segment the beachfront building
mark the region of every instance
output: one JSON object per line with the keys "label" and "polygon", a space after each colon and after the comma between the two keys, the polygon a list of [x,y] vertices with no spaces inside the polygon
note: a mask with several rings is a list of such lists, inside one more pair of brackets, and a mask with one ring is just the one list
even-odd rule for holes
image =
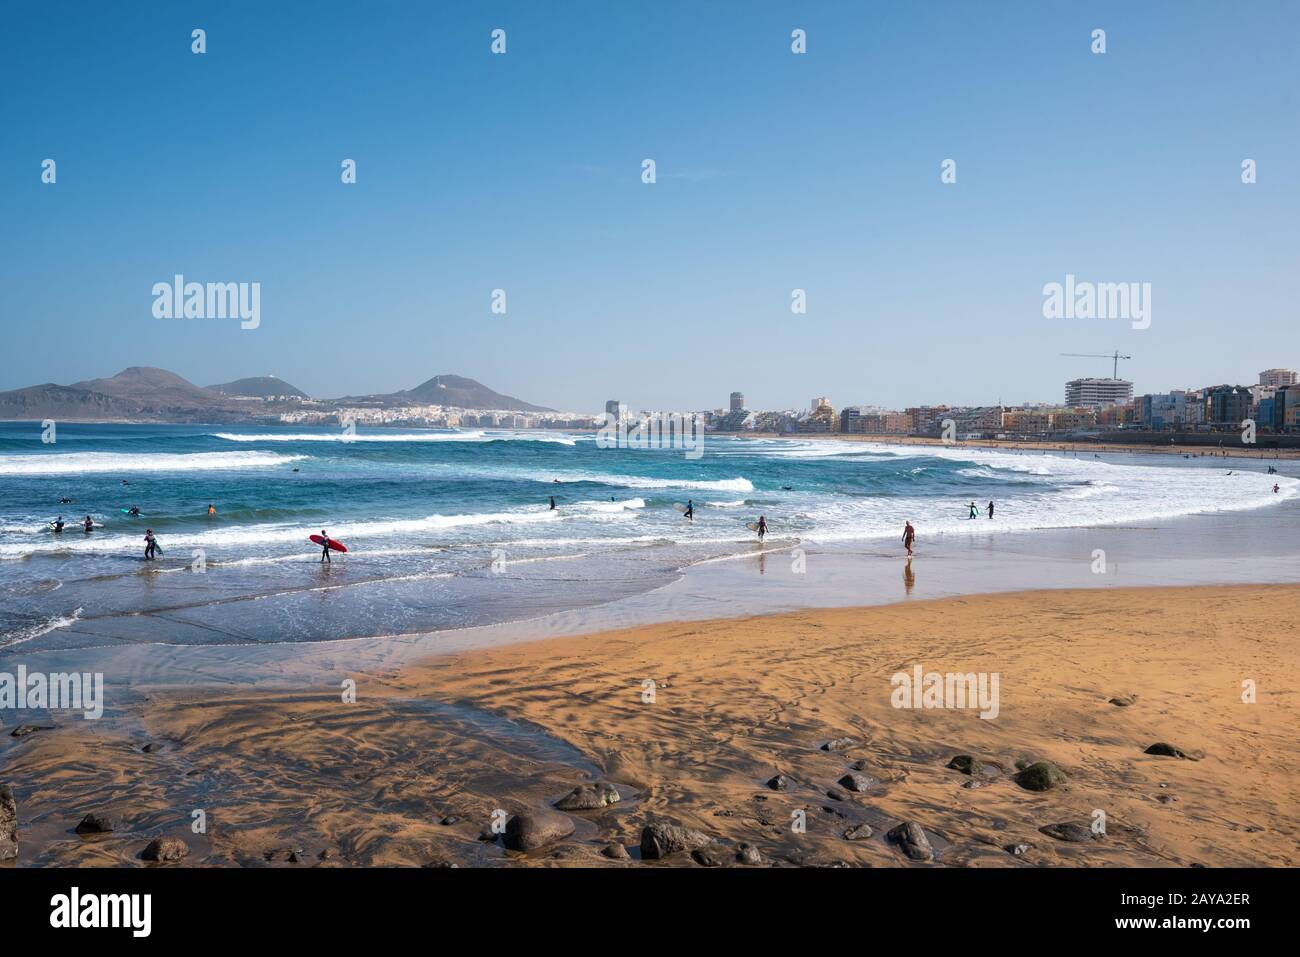
{"label": "beachfront building", "polygon": [[1211,430],[1239,430],[1243,421],[1252,417],[1254,398],[1249,387],[1221,385],[1212,387],[1206,390],[1206,414],[1207,422]]}
{"label": "beachfront building", "polygon": [[1065,388],[1065,405],[1072,408],[1083,407],[1098,408],[1106,405],[1130,403],[1133,398],[1133,382],[1115,378],[1081,378],[1068,381]]}
{"label": "beachfront building", "polygon": [[1046,433],[1052,431],[1052,413],[1048,411],[1035,409],[1011,409],[1003,412],[1001,416],[1001,428],[1004,433],[1024,435]]}
{"label": "beachfront building", "polygon": [[911,418],[905,413],[851,405],[840,412],[840,432],[852,434],[905,434],[910,430]]}
{"label": "beachfront building", "polygon": [[739,392],[731,392],[729,400],[729,411],[732,413],[743,412],[745,409],[745,399],[743,393]]}
{"label": "beachfront building", "polygon": [[1134,402],[1102,406],[1096,410],[1097,427],[1104,430],[1117,429],[1123,429],[1133,424],[1135,420]]}
{"label": "beachfront building", "polygon": [[942,421],[949,416],[951,411],[947,405],[936,406],[908,407],[903,413],[909,417],[911,433],[921,435],[936,434],[942,430]]}
{"label": "beachfront building", "polygon": [[1186,428],[1188,399],[1187,392],[1176,390],[1168,393],[1142,395],[1135,400],[1135,417],[1140,428],[1153,431],[1182,430]]}
{"label": "beachfront building", "polygon": [[1061,409],[1051,412],[1053,432],[1074,432],[1092,430],[1097,427],[1097,409],[1079,408],[1077,409]]}
{"label": "beachfront building", "polygon": [[1281,387],[1300,384],[1300,373],[1293,369],[1273,368],[1259,372],[1259,385],[1271,387]]}
{"label": "beachfront building", "polygon": [[828,399],[824,397],[816,397],[810,402],[811,407],[809,412],[799,420],[798,431],[802,433],[831,433],[836,431],[838,425],[834,411]]}

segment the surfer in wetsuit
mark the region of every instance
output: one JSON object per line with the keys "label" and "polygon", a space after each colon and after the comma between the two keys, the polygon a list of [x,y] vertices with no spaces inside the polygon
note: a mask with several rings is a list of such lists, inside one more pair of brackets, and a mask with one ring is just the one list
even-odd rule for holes
{"label": "surfer in wetsuit", "polygon": [[968,518],[971,519],[977,519],[977,507],[974,501],[972,501],[969,506],[970,511]]}
{"label": "surfer in wetsuit", "polygon": [[987,508],[988,516],[991,521],[994,517],[994,502],[990,501]]}
{"label": "surfer in wetsuit", "polygon": [[689,499],[688,500],[687,506],[683,514],[689,520],[693,521],[694,511],[693,500]]}
{"label": "surfer in wetsuit", "polygon": [[132,506],[127,512],[128,515],[132,517],[139,517],[140,513],[140,510],[138,506]]}
{"label": "surfer in wetsuit", "polygon": [[147,529],[145,535],[145,560],[154,560],[156,557],[155,553],[156,545],[156,541],[153,533],[151,529]]}
{"label": "surfer in wetsuit", "polygon": [[912,550],[915,537],[915,530],[910,521],[906,521],[902,538],[902,542],[905,546],[908,558],[912,558]]}
{"label": "surfer in wetsuit", "polygon": [[556,503],[553,495],[550,498],[550,510],[556,510]]}
{"label": "surfer in wetsuit", "polygon": [[320,561],[323,563],[332,563],[329,553],[329,536],[325,530],[321,530],[321,537],[323,541],[322,548],[322,553]]}
{"label": "surfer in wetsuit", "polygon": [[83,523],[84,532],[89,533],[93,530],[94,524],[90,515],[87,515]]}
{"label": "surfer in wetsuit", "polygon": [[62,504],[69,504],[73,503],[73,499],[69,497],[61,497],[60,502]]}
{"label": "surfer in wetsuit", "polygon": [[63,532],[64,524],[61,514],[52,525],[52,531],[57,534]]}
{"label": "surfer in wetsuit", "polygon": [[765,516],[760,516],[758,522],[757,533],[760,541],[763,539],[767,531],[767,524],[765,520]]}

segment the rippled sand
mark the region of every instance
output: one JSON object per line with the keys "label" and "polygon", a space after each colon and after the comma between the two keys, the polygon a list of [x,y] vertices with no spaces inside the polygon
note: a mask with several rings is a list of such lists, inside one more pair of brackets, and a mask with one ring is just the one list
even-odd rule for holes
{"label": "rippled sand", "polygon": [[[752,843],[768,863],[914,866],[883,838],[885,829],[906,819],[924,827],[942,865],[1300,865],[1296,690],[1300,658],[1300,586],[1236,586],[1025,593],[649,627],[467,652],[381,675],[356,675],[357,703],[345,705],[336,686],[253,693],[197,690],[154,695],[127,720],[74,720],[0,745],[0,777],[18,796],[21,864],[132,864],[152,836],[178,836],[191,845],[187,864],[300,866],[357,865],[619,864],[599,854],[608,843],[623,842],[636,858],[641,828],[649,820],[684,824],[734,847]],[[615,782],[625,800],[607,809],[572,813],[574,835],[523,856],[489,840],[494,813],[543,809],[581,782],[598,778]],[[984,721],[972,710],[892,708],[890,676],[918,664],[926,670],[999,673],[999,715]],[[1017,761],[1053,761],[1068,777],[1054,790],[1031,793],[1013,781]],[[1039,832],[1044,824],[1093,822],[1104,811],[1105,836],[1071,844]],[[72,830],[86,812],[108,809],[123,816],[121,831],[81,837]],[[858,795],[835,783],[856,763],[881,783]],[[974,778],[944,766],[955,754],[972,754],[988,773]],[[1142,753],[1158,740],[1205,757],[1194,761]],[[862,822],[875,830],[868,840],[846,841],[844,831]],[[1243,680],[1257,685],[1258,703],[1242,703]],[[821,750],[828,739],[855,739],[844,751]],[[191,830],[195,809],[206,814],[207,834]],[[786,791],[765,786],[779,772],[792,780]],[[643,700],[647,680],[655,682],[653,703]],[[806,832],[791,826],[803,810]],[[665,863],[694,864],[682,853]]]}

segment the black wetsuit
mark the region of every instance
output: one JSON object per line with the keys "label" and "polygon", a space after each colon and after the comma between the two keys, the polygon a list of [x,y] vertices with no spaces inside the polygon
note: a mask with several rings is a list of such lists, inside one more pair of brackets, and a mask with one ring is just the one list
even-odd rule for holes
{"label": "black wetsuit", "polygon": [[330,549],[328,544],[329,540],[327,535],[322,530],[322,538],[324,539],[322,547],[322,555],[320,561],[323,563],[333,563],[329,554]]}

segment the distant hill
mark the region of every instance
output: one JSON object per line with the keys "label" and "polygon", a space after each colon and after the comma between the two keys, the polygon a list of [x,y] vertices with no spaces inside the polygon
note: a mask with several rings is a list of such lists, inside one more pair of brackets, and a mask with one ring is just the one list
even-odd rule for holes
{"label": "distant hill", "polygon": [[276,396],[288,396],[300,398],[308,398],[307,394],[276,376],[259,376],[239,379],[228,383],[206,386],[208,390],[228,396],[258,397],[265,398]]}
{"label": "distant hill", "polygon": [[388,394],[363,397],[368,400],[397,405],[422,404],[435,404],[468,409],[497,410],[527,412],[552,412],[556,410],[525,402],[517,398],[499,393],[472,379],[454,375],[438,375],[409,390]]}
{"label": "distant hill", "polygon": [[[246,378],[204,389],[167,370],[150,367],[130,367],[111,377],[81,381],[68,386],[47,383],[0,393],[0,420],[113,421],[190,422],[239,422],[299,407],[296,403],[251,403],[239,397],[284,395],[307,398],[306,394],[274,376]],[[324,406],[361,402],[389,406],[436,404],[468,409],[532,412],[555,411],[493,391],[475,380],[453,375],[439,375],[409,390],[387,394],[329,400]]]}
{"label": "distant hill", "polygon": [[197,386],[166,370],[148,367],[131,367],[112,377],[81,381],[68,386],[45,384],[0,393],[0,419],[41,419],[95,421],[232,421],[248,417],[248,411],[232,398]]}

